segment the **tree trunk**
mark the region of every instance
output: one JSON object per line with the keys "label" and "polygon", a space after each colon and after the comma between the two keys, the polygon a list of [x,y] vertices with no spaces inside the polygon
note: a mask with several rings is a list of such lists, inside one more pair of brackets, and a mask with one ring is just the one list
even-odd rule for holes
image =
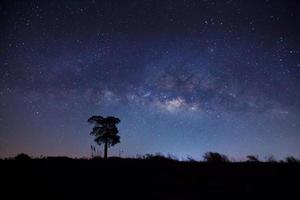
{"label": "tree trunk", "polygon": [[107,155],[108,145],[107,139],[105,142],[104,149],[104,159],[107,159]]}

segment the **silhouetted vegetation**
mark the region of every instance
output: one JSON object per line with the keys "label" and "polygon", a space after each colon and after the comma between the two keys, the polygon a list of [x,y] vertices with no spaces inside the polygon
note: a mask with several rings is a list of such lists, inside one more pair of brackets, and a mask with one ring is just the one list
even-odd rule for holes
{"label": "silhouetted vegetation", "polygon": [[120,119],[115,117],[110,116],[105,118],[101,116],[93,116],[88,119],[88,122],[94,124],[94,127],[90,134],[94,136],[95,136],[95,142],[99,145],[104,144],[104,156],[105,160],[107,157],[107,153],[108,149],[110,146],[114,146],[115,144],[120,143],[120,137],[118,134],[118,130],[116,126],[119,122],[120,124]]}
{"label": "silhouetted vegetation", "polygon": [[300,160],[299,160],[292,156],[288,156],[286,159],[286,162],[289,163],[300,163]]}
{"label": "silhouetted vegetation", "polygon": [[211,162],[229,162],[229,160],[227,156],[226,155],[220,154],[216,152],[209,152],[205,153],[203,157],[204,159],[204,161]]}
{"label": "silhouetted vegetation", "polygon": [[288,157],[284,163],[275,162],[229,162],[227,156],[214,152],[207,152],[204,157],[207,162],[197,161],[190,156],[184,161],[178,161],[176,157],[170,155],[156,154],[147,154],[138,158],[127,158],[111,157],[106,159],[97,157],[92,159],[74,159],[66,157],[55,157],[31,158],[22,154],[14,159],[0,160],[0,172],[1,182],[6,184],[2,187],[2,196],[9,195],[10,199],[19,196],[23,199],[30,199],[34,198],[43,199],[99,199],[100,196],[104,199],[118,198],[125,199],[134,197],[142,199],[146,198],[157,199],[201,199],[208,195],[210,199],[216,195],[231,197],[235,195],[239,198],[248,197],[275,196],[282,194],[287,200],[289,195],[294,195],[298,193],[299,185],[295,184],[300,178],[300,165],[295,157]]}
{"label": "silhouetted vegetation", "polygon": [[259,159],[257,155],[248,155],[247,157],[247,161],[250,162],[259,162]]}
{"label": "silhouetted vegetation", "polygon": [[15,160],[29,160],[32,158],[26,154],[22,153],[21,153],[19,154],[15,157]]}
{"label": "silhouetted vegetation", "polygon": [[187,157],[187,161],[190,162],[197,162],[192,156],[188,155]]}
{"label": "silhouetted vegetation", "polygon": [[164,156],[163,154],[157,153],[155,154],[147,154],[139,158],[141,158],[147,160],[165,161],[177,161],[179,160],[175,157],[170,155],[168,156]]}
{"label": "silhouetted vegetation", "polygon": [[278,162],[277,161],[273,155],[269,155],[268,157],[267,155],[266,161],[272,163]]}

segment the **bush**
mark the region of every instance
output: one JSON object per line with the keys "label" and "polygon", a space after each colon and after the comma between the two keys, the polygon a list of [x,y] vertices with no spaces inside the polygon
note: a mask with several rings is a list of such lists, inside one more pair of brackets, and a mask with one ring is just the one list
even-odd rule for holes
{"label": "bush", "polygon": [[248,155],[247,157],[247,161],[250,162],[260,162],[258,156],[259,155]]}
{"label": "bush", "polygon": [[209,152],[205,153],[203,157],[204,159],[204,161],[209,162],[229,162],[229,160],[227,156],[222,154],[220,154],[216,152]]}
{"label": "bush", "polygon": [[288,163],[300,163],[300,161],[299,160],[292,156],[289,156],[284,160]]}
{"label": "bush", "polygon": [[163,161],[176,161],[178,160],[174,160],[173,157],[167,156],[169,157],[167,157],[160,153],[155,153],[157,154],[146,154],[141,158],[147,160]]}
{"label": "bush", "polygon": [[186,158],[188,162],[197,162],[192,156],[188,155],[187,154],[187,158]]}
{"label": "bush", "polygon": [[276,163],[277,161],[273,155],[270,155],[266,157],[266,161],[272,163]]}
{"label": "bush", "polygon": [[159,153],[155,153],[157,154],[145,154],[143,157],[143,159],[154,160],[166,159],[166,158],[163,154]]}
{"label": "bush", "polygon": [[15,160],[30,160],[31,158],[31,157],[24,153],[20,153],[22,154],[18,154],[15,158]]}
{"label": "bush", "polygon": [[168,159],[178,161],[178,158],[174,155],[169,153],[168,155],[167,153],[167,157]]}

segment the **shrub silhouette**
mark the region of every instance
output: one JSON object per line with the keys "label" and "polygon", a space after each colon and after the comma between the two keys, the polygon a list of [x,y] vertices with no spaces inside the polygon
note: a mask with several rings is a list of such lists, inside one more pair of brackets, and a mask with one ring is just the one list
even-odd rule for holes
{"label": "shrub silhouette", "polygon": [[197,162],[192,156],[188,155],[187,156],[186,160],[189,162]]}
{"label": "shrub silhouette", "polygon": [[256,155],[248,155],[247,157],[247,161],[250,162],[260,162],[258,156]]}
{"label": "shrub silhouette", "polygon": [[277,161],[273,155],[269,155],[268,157],[267,155],[266,161],[272,163],[278,162]]}
{"label": "shrub silhouette", "polygon": [[167,153],[167,158],[171,160],[175,160],[178,161],[178,157],[177,157],[174,155],[169,153],[168,155]]}
{"label": "shrub silhouette", "polygon": [[222,154],[220,154],[216,152],[206,152],[203,157],[204,159],[204,161],[209,162],[229,162],[229,160],[227,156]]}
{"label": "shrub silhouette", "polygon": [[31,158],[31,157],[24,153],[21,153],[19,154],[13,159],[18,160],[30,160]]}
{"label": "shrub silhouette", "polygon": [[149,153],[142,156],[139,155],[137,159],[147,160],[163,162],[176,162],[179,160],[174,156],[170,155],[166,156],[161,153],[149,154]]}
{"label": "shrub silhouette", "polygon": [[287,163],[300,163],[300,161],[294,157],[293,156],[289,156],[285,159]]}
{"label": "shrub silhouette", "polygon": [[159,153],[154,153],[156,154],[145,154],[143,157],[143,159],[152,160],[166,160],[169,158],[166,158],[163,154]]}
{"label": "shrub silhouette", "polygon": [[94,141],[99,145],[104,144],[104,158],[107,159],[107,153],[108,149],[110,146],[114,146],[115,144],[120,143],[120,137],[118,134],[118,130],[116,126],[120,121],[120,119],[112,116],[105,117],[99,116],[93,116],[88,119],[88,123],[94,124],[94,127],[90,134],[94,136],[96,136],[95,137]]}

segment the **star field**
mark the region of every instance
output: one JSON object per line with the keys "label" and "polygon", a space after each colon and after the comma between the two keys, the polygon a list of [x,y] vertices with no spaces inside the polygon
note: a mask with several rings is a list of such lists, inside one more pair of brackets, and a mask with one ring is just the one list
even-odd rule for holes
{"label": "star field", "polygon": [[34,156],[47,155],[63,155],[77,157],[90,157],[90,145],[95,145],[89,134],[91,127],[86,121],[92,115],[113,115],[122,119],[119,128],[122,142],[109,150],[110,155],[134,156],[140,154],[160,152],[165,154],[169,153],[184,159],[188,154],[199,160],[206,151],[217,151],[238,159],[250,154],[256,154],[263,158],[272,154],[279,159],[289,155],[300,156],[300,23],[300,4],[296,1],[236,1],[232,0],[222,1],[205,0],[199,1],[167,1],[5,1],[0,4],[0,78],[0,156],[5,157],[24,152]]}

